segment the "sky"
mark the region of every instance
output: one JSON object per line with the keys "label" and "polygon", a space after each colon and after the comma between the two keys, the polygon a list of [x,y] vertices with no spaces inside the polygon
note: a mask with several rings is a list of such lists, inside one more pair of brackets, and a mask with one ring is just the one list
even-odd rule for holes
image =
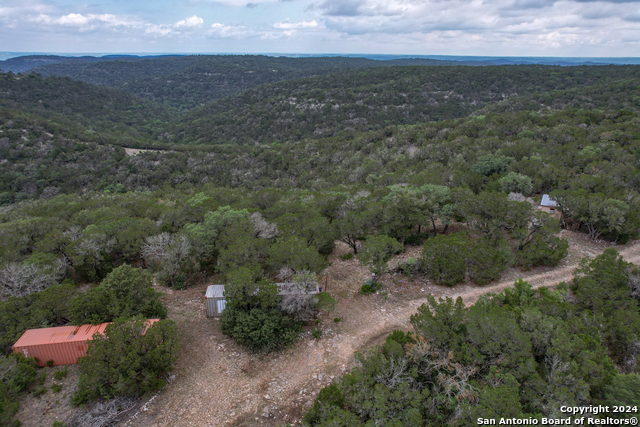
{"label": "sky", "polygon": [[0,0],[0,51],[19,52],[114,53],[253,53],[380,54],[589,57],[640,57],[640,0],[372,0],[102,0],[94,1],[72,0]]}

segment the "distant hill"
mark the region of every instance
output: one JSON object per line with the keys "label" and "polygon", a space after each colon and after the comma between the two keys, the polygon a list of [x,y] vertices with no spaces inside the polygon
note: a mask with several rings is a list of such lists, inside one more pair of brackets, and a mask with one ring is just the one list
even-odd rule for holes
{"label": "distant hill", "polygon": [[127,135],[131,138],[150,139],[159,125],[172,118],[171,111],[164,106],[114,89],[98,87],[64,77],[44,77],[36,74],[20,75],[0,74],[0,107],[49,120],[70,136],[79,137],[89,137],[83,133],[104,132],[114,135]]}
{"label": "distant hill", "polygon": [[23,56],[0,61],[0,70],[7,72],[21,73],[40,66],[60,63],[69,60],[69,57],[50,55],[31,55],[29,56]]}
{"label": "distant hill", "polygon": [[481,67],[405,67],[373,68],[323,76],[284,81],[256,87],[192,111],[176,120],[169,128],[174,141],[211,144],[230,143],[240,144],[269,143],[311,137],[330,137],[342,130],[363,131],[380,129],[391,124],[409,124],[465,117],[482,108],[509,99],[533,94],[587,86],[638,76],[638,66],[568,67],[537,66]]}
{"label": "distant hill", "polygon": [[[6,72],[23,73],[38,67],[63,63],[68,62],[75,64],[71,67],[81,67],[87,63],[91,63],[127,59],[132,60],[148,58],[147,56],[125,55],[107,55],[99,57],[91,56],[80,56],[42,55],[24,55],[0,61],[0,70]],[[166,56],[154,56],[154,58],[170,57],[171,55]]]}
{"label": "distant hill", "polygon": [[32,71],[48,76],[66,76],[95,85],[117,88],[139,96],[161,102],[180,109],[189,109],[263,84],[317,75],[325,75],[352,69],[379,67],[418,65],[486,65],[480,62],[461,62],[411,58],[382,61],[363,58],[331,57],[319,57],[299,58],[250,55],[193,55],[187,56],[141,57],[126,57],[107,60],[103,57],[96,61],[86,61],[82,58],[75,58],[60,62],[36,67]]}

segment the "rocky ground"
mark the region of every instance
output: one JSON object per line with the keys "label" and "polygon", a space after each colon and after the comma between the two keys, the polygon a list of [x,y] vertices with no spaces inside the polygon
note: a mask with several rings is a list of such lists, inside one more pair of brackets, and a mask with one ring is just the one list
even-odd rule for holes
{"label": "rocky ground", "polygon": [[[370,277],[369,271],[358,264],[355,258],[344,261],[339,256],[350,251],[346,245],[340,243],[330,258],[331,264],[327,270],[329,289],[338,302],[334,312],[321,317],[319,326],[324,332],[320,339],[313,339],[309,329],[294,346],[280,353],[266,355],[250,353],[222,334],[218,320],[205,317],[204,304],[205,284],[182,291],[164,290],[170,318],[178,323],[182,342],[182,352],[171,383],[156,395],[144,397],[137,411],[133,411],[121,424],[129,427],[234,426],[277,426],[289,422],[296,425],[319,391],[354,365],[354,353],[383,342],[389,332],[395,329],[410,330],[409,318],[430,294],[437,296],[462,297],[466,304],[473,304],[482,294],[499,292],[521,277],[536,287],[551,286],[571,279],[573,271],[582,257],[594,257],[612,244],[591,241],[582,234],[563,230],[562,235],[570,241],[570,255],[556,268],[537,268],[527,272],[515,268],[507,271],[500,282],[482,286],[465,284],[454,287],[437,286],[424,279],[413,279],[397,273],[385,274],[382,279],[385,285],[377,294],[362,296],[358,291],[363,282]],[[49,426],[57,419],[65,419],[73,409],[68,402],[77,377],[73,366],[59,394],[49,391],[41,397],[29,395],[22,404],[18,417],[25,427]],[[616,247],[627,260],[640,265],[640,242]],[[407,258],[419,256],[421,247],[412,247],[391,262],[393,267]]]}

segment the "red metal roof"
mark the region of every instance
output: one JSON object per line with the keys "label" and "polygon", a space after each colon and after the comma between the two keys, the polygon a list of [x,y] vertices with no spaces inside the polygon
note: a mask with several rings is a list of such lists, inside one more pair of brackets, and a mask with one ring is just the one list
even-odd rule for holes
{"label": "red metal roof", "polygon": [[[53,360],[55,365],[63,364],[76,363],[77,359],[85,355],[88,347],[88,343],[96,333],[103,334],[109,322],[98,325],[69,326],[34,329],[27,330],[12,347],[14,352],[23,353],[25,356],[36,357],[42,366],[49,360]],[[160,319],[151,319],[146,321],[146,327],[145,331],[155,323]]]}
{"label": "red metal roof", "polygon": [[65,342],[69,342],[86,341],[91,339],[95,333],[103,334],[106,327],[109,323],[104,323],[99,325],[67,326],[59,327],[32,329],[26,331],[13,346],[17,347]]}

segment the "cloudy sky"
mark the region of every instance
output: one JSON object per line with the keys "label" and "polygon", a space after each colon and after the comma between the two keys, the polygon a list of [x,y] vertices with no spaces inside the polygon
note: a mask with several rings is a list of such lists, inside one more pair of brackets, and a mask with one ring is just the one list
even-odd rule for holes
{"label": "cloudy sky", "polygon": [[149,52],[220,53],[224,52],[267,53],[339,53],[520,56],[640,56],[640,0],[388,0],[165,0],[0,0],[0,51],[21,52],[53,52],[84,53]]}

